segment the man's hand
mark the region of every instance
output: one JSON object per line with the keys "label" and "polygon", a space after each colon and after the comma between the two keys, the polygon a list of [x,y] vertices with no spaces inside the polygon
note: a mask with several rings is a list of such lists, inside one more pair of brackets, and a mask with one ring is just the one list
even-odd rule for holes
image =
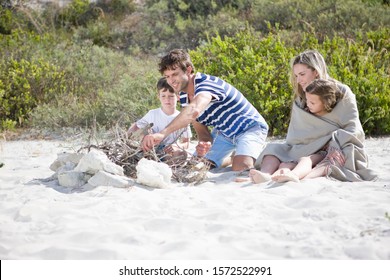
{"label": "man's hand", "polygon": [[196,150],[197,156],[202,157],[210,150],[211,146],[212,145],[210,141],[199,141],[197,147],[196,145]]}
{"label": "man's hand", "polygon": [[148,151],[152,149],[154,146],[159,144],[164,138],[165,137],[164,134],[158,133],[153,134],[147,135],[143,138],[142,143],[142,148],[144,151]]}

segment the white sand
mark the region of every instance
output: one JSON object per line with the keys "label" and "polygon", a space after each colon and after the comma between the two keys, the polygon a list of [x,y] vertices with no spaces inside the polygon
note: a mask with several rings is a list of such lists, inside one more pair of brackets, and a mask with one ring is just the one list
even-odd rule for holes
{"label": "white sand", "polygon": [[197,186],[186,186],[175,183],[169,189],[152,189],[136,184],[130,188],[99,187],[86,190],[60,187],[55,181],[45,182],[36,179],[49,178],[54,172],[48,168],[57,157],[57,153],[70,150],[74,144],[66,142],[38,141],[1,141],[0,161],[6,164],[0,170],[0,259],[46,260],[53,259],[200,259],[358,259],[390,260],[390,219],[385,217],[386,212],[390,214],[390,138],[367,139],[366,144],[371,166],[378,171],[380,178],[375,182],[344,183],[323,178],[303,181],[299,183],[265,184],[237,183],[233,181],[237,174],[231,171],[211,173],[207,181]]}

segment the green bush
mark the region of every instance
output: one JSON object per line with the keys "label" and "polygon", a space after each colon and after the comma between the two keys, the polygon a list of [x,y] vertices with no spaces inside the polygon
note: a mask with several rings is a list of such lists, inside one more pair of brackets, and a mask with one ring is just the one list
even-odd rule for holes
{"label": "green bush", "polygon": [[269,35],[263,38],[249,30],[239,33],[233,37],[226,37],[223,39],[219,36],[211,39],[209,43],[191,52],[192,59],[198,71],[203,72],[220,77],[233,85],[242,92],[264,117],[269,125],[270,129],[270,135],[279,135],[285,133],[288,123],[291,101],[291,88],[288,82],[288,67],[293,51],[286,47],[277,35]]}
{"label": "green bush", "polygon": [[390,26],[390,6],[380,3],[380,1],[373,2],[350,0],[316,0],[312,1],[300,0],[278,0],[272,1],[266,0],[218,1],[162,0],[148,0],[139,12],[140,18],[137,24],[127,29],[132,39],[132,47],[138,46],[146,53],[161,53],[177,47],[193,49],[207,41],[207,36],[224,35],[231,36],[244,29],[247,23],[255,30],[266,36],[270,29],[280,29],[284,33],[282,40],[298,44],[303,33],[313,33],[321,41],[326,37],[341,36],[345,38],[355,38],[358,31],[365,31],[376,30],[382,27]]}
{"label": "green bush", "polygon": [[120,120],[126,126],[159,104],[155,93],[155,84],[159,76],[157,72],[157,56],[173,48],[184,48],[190,50],[196,67],[200,71],[221,77],[238,88],[269,122],[271,135],[280,135],[286,132],[290,111],[292,91],[288,81],[290,58],[308,48],[317,49],[325,56],[331,75],[350,86],[357,98],[361,120],[368,135],[390,134],[389,105],[389,30],[390,20],[388,16],[390,8],[386,1],[374,0],[317,0],[309,2],[304,0],[249,0],[231,1],[148,0],[136,5],[133,0],[115,0],[90,3],[85,0],[74,0],[71,4],[62,8],[51,6],[43,11],[30,9],[24,5],[12,6],[10,1],[0,7],[0,129],[11,129],[16,126],[27,125],[50,128],[66,126],[88,126],[95,122],[100,127],[110,126]]}
{"label": "green bush", "polygon": [[[48,36],[22,32],[15,32],[8,36],[1,35],[0,46],[0,52],[2,59],[0,63],[0,118],[3,124],[0,128],[7,128],[12,120],[19,125],[26,125],[29,119],[31,125],[39,127],[56,128],[60,126],[83,126],[88,125],[97,120],[101,126],[108,126],[119,119],[122,114],[130,111],[129,116],[134,115],[138,116],[149,109],[153,101],[158,101],[155,97],[155,83],[158,77],[155,59],[131,59],[122,54],[87,43],[77,45]],[[129,105],[126,110],[122,109],[123,104]],[[135,120],[134,116],[127,123]],[[133,103],[129,104],[128,100],[132,99]],[[136,76],[143,74],[143,78]]]}
{"label": "green bush", "polygon": [[[66,57],[57,55],[57,59],[67,74],[67,83],[75,88],[63,96],[58,96],[55,104],[43,104],[37,107],[31,114],[31,124],[35,127],[57,128],[62,126],[71,127],[87,127],[95,122],[101,127],[110,127],[119,121],[127,126],[147,112],[150,108],[159,106],[155,87],[158,77],[156,62],[154,58],[133,59],[117,53],[95,46],[85,47],[81,49],[74,46],[66,52]],[[66,58],[67,64],[63,64]]]}
{"label": "green bush", "polygon": [[297,0],[277,0],[273,1],[263,0],[254,0],[252,6],[251,15],[247,20],[255,29],[264,33],[269,31],[268,22],[273,27],[279,25],[280,30],[287,30],[293,33],[297,31],[315,33],[317,37],[320,41],[327,36],[330,37],[337,35],[346,38],[355,38],[356,32],[373,30],[390,25],[390,18],[388,15],[390,12],[390,7],[377,2],[366,3],[366,1],[348,0],[315,0],[311,1]]}
{"label": "green bush", "polygon": [[292,57],[306,49],[316,49],[322,53],[326,59],[331,76],[350,86],[352,90],[356,95],[361,121],[367,135],[388,135],[390,131],[390,81],[389,77],[390,61],[390,54],[388,49],[375,50],[371,45],[381,43],[388,48],[389,34],[389,29],[367,34],[371,38],[368,42],[346,40],[340,37],[326,38],[321,45],[315,35],[308,35],[299,47],[295,49],[284,45],[278,34],[270,34],[266,37],[260,37],[251,31],[242,32],[233,37],[220,37],[212,38],[209,43],[191,52],[194,64],[199,71],[218,76],[229,82],[239,89],[264,117],[270,126],[270,135],[280,135],[286,133],[293,94],[288,77],[290,70],[289,63]]}
{"label": "green bush", "polygon": [[12,29],[12,13],[10,9],[6,9],[1,6],[0,7],[0,34],[10,34]]}
{"label": "green bush", "polygon": [[10,121],[16,122],[21,126],[32,111],[38,104],[47,103],[58,94],[64,93],[66,88],[64,81],[64,74],[58,68],[43,60],[35,61],[19,60],[9,59],[7,63],[0,66],[0,119],[5,120],[2,124],[1,128],[5,128],[5,124]]}
{"label": "green bush", "polygon": [[[139,46],[145,53],[161,53],[174,48],[186,48],[191,49],[201,44],[207,40],[207,36],[213,36],[217,34],[224,35],[232,35],[239,30],[245,29],[245,17],[241,14],[241,10],[235,9],[231,1],[215,1],[215,6],[211,5],[209,1],[179,1],[166,0],[162,1],[148,1],[149,4],[143,10],[142,18],[139,22],[136,29],[131,33],[134,45]],[[224,6],[220,2],[225,2],[229,4]]]}
{"label": "green bush", "polygon": [[370,135],[388,135],[390,132],[390,78],[390,28],[384,28],[367,33],[366,36],[361,35],[354,41],[336,37],[332,39],[326,38],[323,43],[319,43],[317,39],[313,36],[309,36],[302,44],[301,49],[313,48],[319,50],[324,56],[327,62],[330,74],[336,79],[350,86],[357,99],[360,116],[365,132]]}
{"label": "green bush", "polygon": [[[56,16],[56,23],[58,27],[71,28],[75,26],[83,25],[83,24],[87,23],[90,19],[94,19],[98,18],[99,14],[91,10],[90,7],[89,0],[74,0],[62,9],[59,10]],[[91,15],[87,14],[90,10],[90,14]]]}

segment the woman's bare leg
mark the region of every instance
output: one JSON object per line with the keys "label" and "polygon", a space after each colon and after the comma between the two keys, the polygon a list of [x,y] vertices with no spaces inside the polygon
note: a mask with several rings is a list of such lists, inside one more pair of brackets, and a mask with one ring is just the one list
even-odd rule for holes
{"label": "woman's bare leg", "polygon": [[271,174],[261,172],[261,171],[255,169],[251,169],[249,172],[249,176],[253,182],[257,184],[269,181],[271,180]]}
{"label": "woman's bare leg", "polygon": [[249,176],[255,184],[266,182],[270,180],[271,180],[271,174],[272,174],[279,169],[279,165],[281,164],[280,160],[276,157],[272,155],[266,155],[263,159],[262,164],[261,162],[260,170],[252,169],[249,172]]}

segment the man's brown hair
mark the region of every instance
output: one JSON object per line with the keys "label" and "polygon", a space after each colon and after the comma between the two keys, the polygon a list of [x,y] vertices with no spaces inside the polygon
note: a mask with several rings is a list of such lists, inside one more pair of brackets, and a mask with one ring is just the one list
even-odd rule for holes
{"label": "man's brown hair", "polygon": [[163,75],[165,70],[174,70],[178,68],[178,67],[182,69],[184,71],[186,71],[188,66],[192,66],[192,70],[191,73],[194,73],[195,69],[192,63],[191,59],[189,55],[185,50],[181,49],[173,49],[175,50],[171,50],[168,54],[161,58],[161,60],[159,64],[159,72]]}

